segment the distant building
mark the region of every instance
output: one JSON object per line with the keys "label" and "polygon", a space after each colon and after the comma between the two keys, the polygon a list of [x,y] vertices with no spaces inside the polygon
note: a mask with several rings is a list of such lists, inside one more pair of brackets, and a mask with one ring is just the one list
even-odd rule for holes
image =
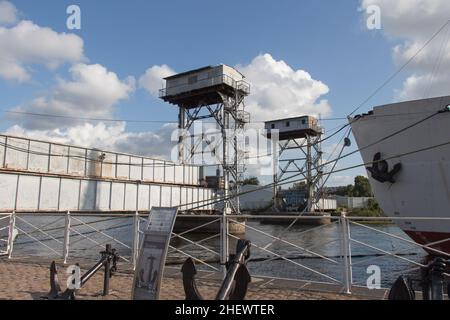
{"label": "distant building", "polygon": [[339,207],[344,207],[349,209],[366,208],[368,205],[368,201],[375,198],[371,197],[353,197],[341,196],[335,195],[334,198],[336,199],[338,208]]}
{"label": "distant building", "polygon": [[[271,206],[272,202],[273,192],[272,188],[270,187],[263,189],[258,189],[262,186],[252,185],[243,185],[239,191],[245,193],[239,197],[240,207],[242,211],[248,210],[248,211],[252,210],[256,210],[265,209]],[[254,192],[248,192],[252,190]]]}
{"label": "distant building", "polygon": [[306,202],[306,191],[294,190],[279,190],[278,195],[284,199],[286,206],[291,206],[296,207],[303,206]]}

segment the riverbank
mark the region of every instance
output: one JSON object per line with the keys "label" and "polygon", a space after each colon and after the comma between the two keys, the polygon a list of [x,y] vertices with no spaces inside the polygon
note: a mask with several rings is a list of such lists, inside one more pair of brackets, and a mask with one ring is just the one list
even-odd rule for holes
{"label": "riverbank", "polygon": [[[31,262],[26,260],[14,259],[10,260],[3,258],[0,262],[0,299],[5,300],[38,300],[49,292],[49,263],[43,262]],[[277,281],[257,278],[253,278],[248,291],[247,300],[352,300],[379,299],[383,297],[382,293],[371,296],[361,292],[356,295],[348,295],[330,292],[333,288],[324,287],[323,292],[317,291],[318,287],[314,288],[310,283],[296,283],[292,286],[287,286],[287,280],[281,280]],[[132,271],[123,271],[115,274],[110,280],[110,294],[105,297],[101,296],[103,279],[103,273],[99,272],[81,289],[77,291],[77,299],[84,300],[126,300],[130,299],[133,276]],[[161,300],[185,300],[182,282],[179,271],[172,268],[166,268],[165,277],[162,284],[161,295]],[[219,287],[220,281],[203,277],[198,282],[198,289],[206,299],[213,299]],[[58,264],[59,271],[58,275],[61,286],[64,289],[67,277],[64,265]],[[86,271],[89,265],[81,264],[82,273]]]}

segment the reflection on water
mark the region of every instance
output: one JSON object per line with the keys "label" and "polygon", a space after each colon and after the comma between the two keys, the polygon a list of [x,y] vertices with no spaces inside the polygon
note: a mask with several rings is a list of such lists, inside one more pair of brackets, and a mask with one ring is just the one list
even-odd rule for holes
{"label": "reflection on water", "polygon": [[[252,274],[298,279],[304,279],[329,282],[333,279],[340,281],[343,275],[341,252],[340,227],[336,223],[319,228],[310,226],[295,225],[287,231],[283,225],[260,224],[256,221],[248,221],[244,237],[252,242],[251,257],[248,266]],[[69,260],[74,262],[78,259],[99,259],[99,253],[106,243],[112,243],[122,257],[130,259],[133,239],[133,218],[89,217],[74,216],[71,222],[70,251]],[[64,229],[64,217],[46,216],[22,216],[22,220],[17,218],[16,225],[30,236],[20,233],[14,245],[14,255],[29,255],[50,257],[54,258],[61,255],[63,249]],[[386,255],[372,248],[353,242],[351,246],[353,273],[353,283],[364,286],[369,275],[366,271],[369,265],[378,265],[381,270],[382,284],[389,287],[397,277],[416,266],[407,261]],[[427,255],[424,251],[405,242],[376,232],[357,225],[351,225],[351,238],[388,252],[399,254],[404,258],[418,262],[423,261]],[[172,246],[218,268],[218,255],[178,238],[173,238],[171,242]],[[210,234],[190,233],[182,235],[192,241],[201,241],[201,245],[218,253],[220,244],[218,235],[214,237]],[[373,228],[409,239],[400,229],[393,225],[371,225]],[[169,249],[168,264],[182,264],[186,258],[182,253]],[[262,233],[274,236],[283,235],[283,240],[272,243],[274,239]],[[230,238],[230,252],[234,252],[236,239]],[[45,230],[45,234],[38,231],[30,224]],[[109,237],[117,238],[121,243],[114,243]],[[43,244],[37,243],[28,236],[41,240]],[[412,271],[409,275],[418,275],[418,271]],[[80,222],[91,223],[90,227]],[[104,232],[107,236],[100,234],[97,230]],[[208,268],[198,265],[199,268]],[[284,258],[290,258],[287,262]]]}

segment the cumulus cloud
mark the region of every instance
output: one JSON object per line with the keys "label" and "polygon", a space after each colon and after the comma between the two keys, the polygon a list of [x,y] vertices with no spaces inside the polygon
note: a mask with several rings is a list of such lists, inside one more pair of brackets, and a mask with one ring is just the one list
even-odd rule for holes
{"label": "cumulus cloud", "polygon": [[[112,117],[115,105],[121,100],[128,98],[129,94],[134,90],[134,82],[133,78],[128,78],[124,80],[120,80],[114,72],[109,71],[104,67],[98,64],[86,65],[88,64],[79,63],[71,67],[69,71],[72,77],[71,81],[62,80],[46,95],[41,96],[26,104],[17,107],[12,111],[62,115],[70,117],[99,118],[108,118]],[[13,115],[11,117],[20,125],[26,129],[35,130],[49,130],[64,127],[75,126],[85,121],[81,119],[60,118],[55,122],[55,118],[35,117],[17,117]]]}
{"label": "cumulus cloud", "polygon": [[139,79],[139,87],[143,88],[149,92],[152,96],[158,97],[159,91],[164,85],[164,78],[175,74],[175,71],[165,64],[161,65],[156,65],[149,68],[146,71]]}
{"label": "cumulus cloud", "polygon": [[[361,8],[365,10],[369,5],[376,5],[380,7],[383,32],[390,40],[399,41],[393,48],[393,58],[395,63],[400,66],[414,56],[418,51],[430,38],[450,17],[450,2],[446,0],[400,0],[396,1],[382,0],[361,0]],[[447,71],[450,66],[450,52],[447,46],[450,34],[450,28],[448,25],[441,33],[420,52],[408,66],[411,73],[404,82],[401,88],[396,91],[395,96],[396,100],[416,99],[440,95],[448,95],[450,86],[450,76]]]}
{"label": "cumulus cloud", "polygon": [[58,33],[49,28],[39,26],[30,21],[25,20],[12,27],[0,27],[0,76],[6,79],[22,82],[30,79],[31,75],[29,67],[34,64],[41,64],[53,69],[66,62],[73,63],[84,60],[83,51],[83,41],[79,36],[72,34]]}
{"label": "cumulus cloud", "polygon": [[329,92],[329,88],[323,82],[313,79],[309,73],[303,70],[295,70],[282,60],[276,60],[268,53],[258,56],[253,59],[250,64],[236,66],[246,77],[251,84],[251,93],[246,100],[247,111],[251,113],[252,120],[263,121],[273,119],[275,111],[278,118],[306,115],[319,115],[326,116],[331,113],[331,108],[327,100],[321,97]]}
{"label": "cumulus cloud", "polygon": [[0,25],[8,25],[12,24],[16,22],[18,18],[17,19],[18,12],[16,8],[13,4],[8,1],[4,0],[0,0]]}
{"label": "cumulus cloud", "polygon": [[65,128],[64,127],[46,130],[40,130],[26,129],[18,125],[15,125],[7,130],[6,134],[43,140],[66,144],[71,144],[79,146],[102,149],[133,154],[151,156],[169,160],[172,148],[176,146],[176,141],[171,141],[172,132],[176,129],[176,125],[168,124],[155,131],[137,132],[126,132],[126,122],[120,122],[112,124],[107,124],[103,122],[96,123],[98,124],[85,123]]}

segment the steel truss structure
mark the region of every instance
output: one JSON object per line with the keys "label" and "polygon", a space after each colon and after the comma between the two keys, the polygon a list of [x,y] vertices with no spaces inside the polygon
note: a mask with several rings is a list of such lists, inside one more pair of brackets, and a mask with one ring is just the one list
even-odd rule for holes
{"label": "steel truss structure", "polygon": [[[322,134],[319,132],[314,134],[305,133],[304,137],[299,138],[294,136],[281,139],[278,144],[278,150],[275,149],[276,145],[274,144],[273,154],[278,155],[278,159],[274,163],[273,187],[274,197],[274,201],[273,210],[278,211],[277,201],[278,195],[278,182],[282,179],[290,178],[288,176],[295,176],[297,180],[300,174],[306,183],[306,191],[307,203],[304,211],[308,212],[312,212],[316,210],[317,197],[321,197],[319,190],[322,186],[322,182],[323,170],[321,166],[322,162],[322,153],[321,146]],[[285,157],[290,149],[298,156]]]}
{"label": "steel truss structure", "polygon": [[[226,215],[240,213],[238,195],[240,191],[240,182],[245,169],[245,150],[244,127],[250,120],[249,113],[245,111],[244,99],[250,92],[250,85],[243,80],[236,81],[223,73],[219,82],[216,77],[208,79],[215,83],[218,81],[220,85],[207,86],[193,92],[189,91],[172,96],[167,96],[167,91],[163,89],[161,95],[162,99],[178,106],[179,110],[178,122],[178,158],[180,163],[185,164],[191,163],[213,165],[217,164],[218,168],[222,168],[223,187],[219,191],[224,200],[222,210],[221,229],[221,263],[225,274],[225,265],[228,259],[228,240],[229,230]],[[207,119],[213,119],[213,122],[203,123]],[[205,162],[205,150],[209,160]],[[216,127],[211,129],[211,124]],[[234,181],[231,187],[230,181]]]}

